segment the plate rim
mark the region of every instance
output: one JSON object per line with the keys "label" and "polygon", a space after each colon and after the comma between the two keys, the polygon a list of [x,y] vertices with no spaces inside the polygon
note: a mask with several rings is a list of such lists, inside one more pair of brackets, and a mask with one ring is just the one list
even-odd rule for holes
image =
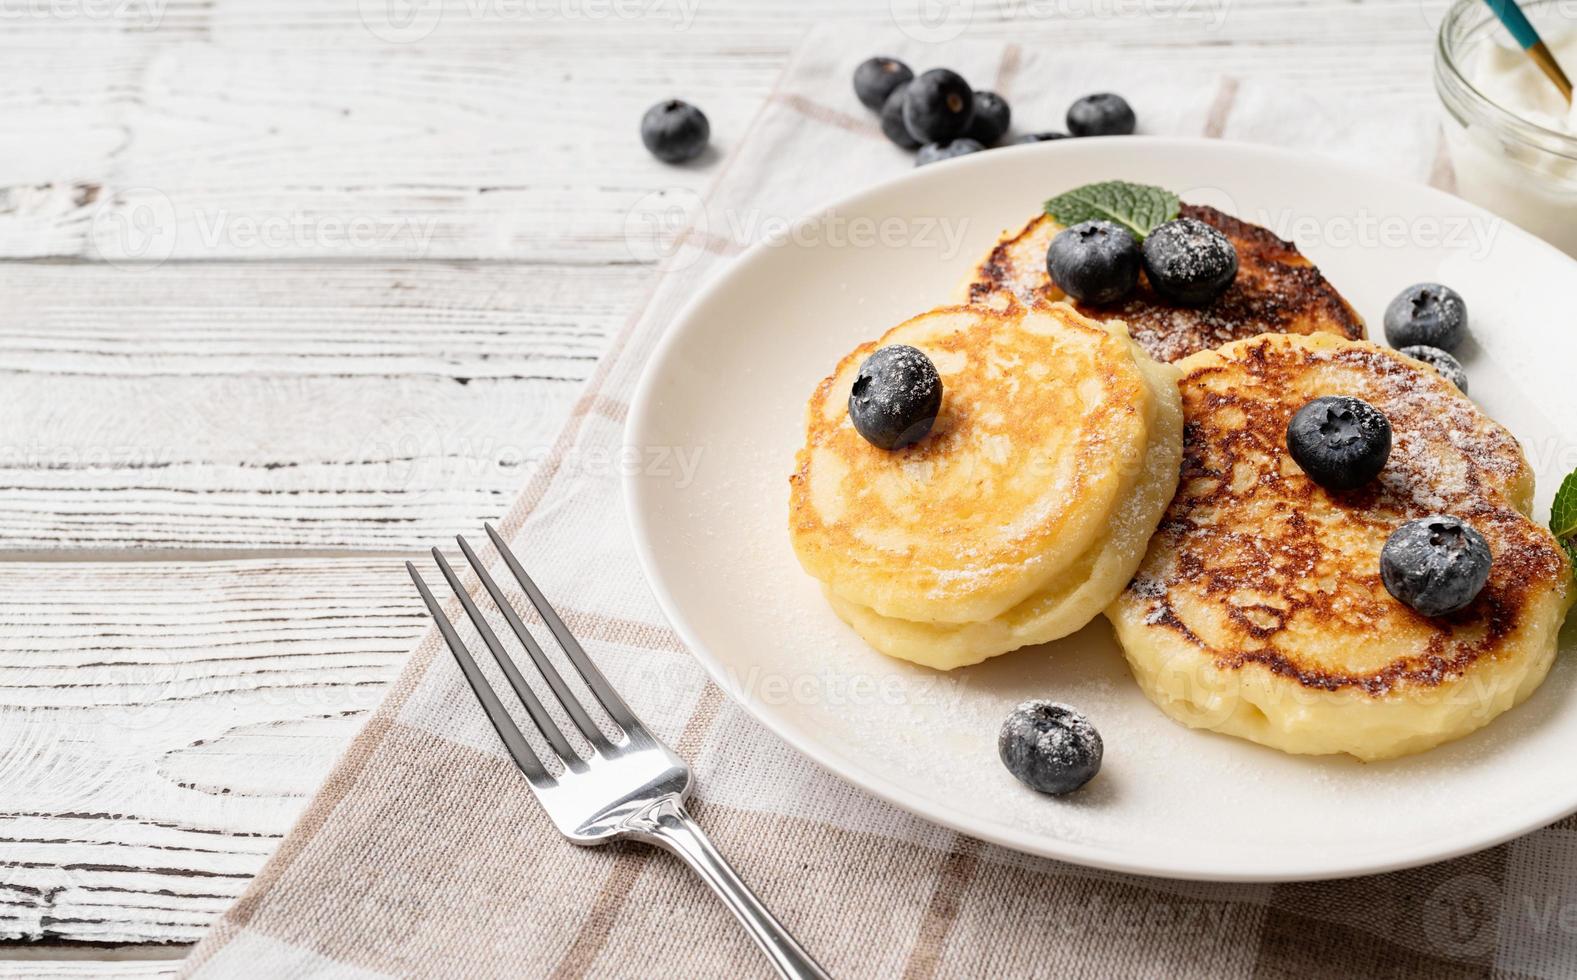
{"label": "plate rim", "polygon": [[[1340,879],[1414,868],[1482,851],[1543,828],[1577,811],[1577,783],[1565,801],[1485,834],[1465,833],[1442,844],[1425,844],[1383,858],[1355,857],[1280,863],[1276,868],[1223,870],[1169,856],[1160,862],[1126,859],[1122,850],[1012,831],[943,802],[925,799],[844,755],[802,736],[768,706],[733,686],[723,662],[699,638],[659,574],[651,534],[638,504],[642,482],[639,472],[627,469],[622,476],[623,509],[643,577],[665,618],[714,683],[745,712],[778,739],[842,781],[923,820],[1017,852],[1107,871],[1186,881],[1256,884]],[[1110,136],[1003,147],[948,162],[958,172],[991,165],[987,161],[1004,153],[1052,155],[1071,151],[1071,146],[1119,143],[1140,152],[1164,152],[1169,149],[1209,150],[1322,168],[1335,175],[1425,194],[1447,210],[1487,219],[1577,269],[1577,260],[1502,216],[1428,184],[1369,170],[1317,154],[1300,153],[1283,147],[1223,139],[1150,136]],[[652,410],[657,378],[683,333],[681,326],[723,289],[732,277],[775,249],[772,242],[763,240],[723,263],[676,312],[641,368],[621,434],[621,449],[627,453],[642,443],[637,436]],[[852,211],[865,198],[932,177],[916,168],[819,204],[790,223],[796,229],[826,213]]]}

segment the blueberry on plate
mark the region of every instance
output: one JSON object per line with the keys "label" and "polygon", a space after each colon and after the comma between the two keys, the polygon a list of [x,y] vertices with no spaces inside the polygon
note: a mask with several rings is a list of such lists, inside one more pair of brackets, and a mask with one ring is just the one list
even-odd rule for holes
{"label": "blueberry on plate", "polygon": [[891,93],[897,88],[913,79],[913,73],[907,65],[895,58],[883,56],[868,58],[856,68],[853,77],[854,90],[860,102],[870,109],[880,111]]}
{"label": "blueberry on plate", "polygon": [[669,163],[680,163],[694,158],[705,149],[710,136],[709,122],[701,110],[686,102],[676,99],[661,102],[651,107],[644,115],[641,122],[641,137],[646,148],[659,159]]}
{"label": "blueberry on plate", "polygon": [[1467,323],[1467,310],[1462,297],[1451,288],[1435,283],[1419,283],[1405,289],[1386,307],[1383,320],[1387,341],[1396,348],[1424,345],[1447,351],[1453,351],[1465,337]]}
{"label": "blueberry on plate", "polygon": [[1442,616],[1461,610],[1474,600],[1486,584],[1492,562],[1491,551],[1485,538],[1469,524],[1449,515],[1434,515],[1404,523],[1391,534],[1380,554],[1380,573],[1383,584],[1393,597],[1425,616]]}
{"label": "blueberry on plate", "polygon": [[1131,107],[1122,97],[1111,93],[1098,93],[1085,96],[1072,103],[1066,113],[1066,124],[1069,132],[1074,136],[1128,135],[1134,133],[1136,126],[1136,117]]}
{"label": "blueberry on plate", "polygon": [[954,140],[926,144],[920,148],[915,157],[915,166],[921,166],[980,151],[986,148],[973,138],[963,137]]}
{"label": "blueberry on plate", "polygon": [[922,145],[909,131],[904,121],[904,110],[905,92],[911,83],[904,83],[896,88],[888,97],[881,110],[880,123],[882,132],[891,142],[904,149],[914,151]]}
{"label": "blueberry on plate", "polygon": [[1082,787],[1100,771],[1103,753],[1103,744],[1099,733],[1082,714],[1070,706],[1046,700],[1032,699],[1021,703],[1004,722],[998,737],[998,751],[1003,764],[1019,780],[1039,792],[1056,795],[1066,794]]}
{"label": "blueberry on plate", "polygon": [[1430,365],[1443,377],[1452,383],[1465,394],[1469,390],[1466,372],[1460,361],[1451,354],[1441,349],[1425,345],[1415,345],[1400,349],[1400,353]]}
{"label": "blueberry on plate", "polygon": [[995,145],[1007,132],[1011,122],[1011,109],[1007,102],[994,92],[986,91],[975,91],[973,98],[973,116],[967,135],[985,146]]}
{"label": "blueberry on plate", "polygon": [[1045,132],[1022,134],[1013,141],[1018,144],[1036,143],[1070,138],[1070,134],[1057,131],[1047,131]]}
{"label": "blueberry on plate", "polygon": [[1388,459],[1392,443],[1392,429],[1385,415],[1369,403],[1351,396],[1323,396],[1310,401],[1296,412],[1287,426],[1286,441],[1292,457],[1312,481],[1330,490],[1350,490],[1363,485],[1379,474]]}
{"label": "blueberry on plate", "polygon": [[943,142],[964,136],[969,128],[974,112],[973,92],[967,82],[956,73],[946,69],[931,69],[917,77],[907,88],[904,106],[905,123],[913,137],[921,143]]}
{"label": "blueberry on plate", "polygon": [[1220,231],[1197,219],[1184,217],[1161,224],[1146,237],[1143,246],[1143,267],[1150,284],[1162,298],[1175,304],[1194,307],[1208,305],[1231,284],[1238,272],[1238,257],[1232,242]]}
{"label": "blueberry on plate", "polygon": [[881,449],[897,449],[917,442],[928,434],[940,410],[943,388],[940,377],[933,363],[922,351],[909,345],[895,344],[877,349],[860,366],[849,397],[850,418],[859,435]]}
{"label": "blueberry on plate", "polygon": [[1048,274],[1054,283],[1075,300],[1097,306],[1112,304],[1126,297],[1136,286],[1141,264],[1140,247],[1128,231],[1115,223],[1101,220],[1092,220],[1079,223],[1058,233],[1048,248],[1047,261]]}

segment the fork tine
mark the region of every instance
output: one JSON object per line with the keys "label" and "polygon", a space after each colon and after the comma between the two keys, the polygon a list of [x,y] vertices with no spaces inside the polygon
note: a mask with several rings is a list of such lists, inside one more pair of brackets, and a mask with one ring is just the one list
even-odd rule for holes
{"label": "fork tine", "polygon": [[406,567],[440,632],[490,721],[517,765],[534,785],[543,784],[551,785],[553,781],[491,688],[413,563],[406,561]]}
{"label": "fork tine", "polygon": [[507,598],[463,536],[457,536],[458,543],[468,562],[543,676],[555,696],[586,739],[600,750],[612,749],[611,743],[587,713],[535,639],[519,618]]}
{"label": "fork tine", "polygon": [[578,754],[564,737],[535,694],[519,672],[487,622],[470,598],[457,575],[439,550],[433,547],[432,552],[444,576],[451,587],[511,686],[524,705],[533,723],[566,765],[578,769],[583,763]]}
{"label": "fork tine", "polygon": [[633,738],[646,736],[644,727],[590,659],[522,567],[505,541],[490,523],[485,523],[486,531],[529,600],[582,678],[610,716]]}

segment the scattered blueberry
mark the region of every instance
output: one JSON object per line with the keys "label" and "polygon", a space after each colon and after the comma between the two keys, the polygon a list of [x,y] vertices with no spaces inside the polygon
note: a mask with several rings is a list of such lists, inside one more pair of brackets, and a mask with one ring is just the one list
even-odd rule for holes
{"label": "scattered blueberry", "polygon": [[1046,131],[1046,132],[1023,134],[1013,141],[1017,144],[1036,143],[1070,138],[1070,134],[1057,131]]}
{"label": "scattered blueberry", "polygon": [[1011,109],[1007,102],[994,92],[986,91],[975,91],[973,98],[973,116],[967,135],[985,146],[990,146],[996,143],[1008,132],[1011,120]]}
{"label": "scattered blueberry", "polygon": [[1086,96],[1074,102],[1067,111],[1066,124],[1069,132],[1074,136],[1128,135],[1133,133],[1136,127],[1135,114],[1124,98],[1111,93],[1099,93]]}
{"label": "scattered blueberry", "polygon": [[857,431],[869,442],[882,449],[897,449],[917,442],[928,434],[940,410],[943,386],[935,366],[923,352],[912,346],[897,344],[877,349],[862,363],[852,387],[849,402],[850,417]]}
{"label": "scattered blueberry", "polygon": [[881,111],[881,128],[884,135],[893,143],[906,150],[915,150],[922,145],[910,133],[904,121],[904,109],[905,93],[910,83],[906,83],[897,87],[889,96]]}
{"label": "scattered blueberry", "polygon": [[1464,338],[1467,324],[1467,310],[1462,297],[1449,287],[1434,283],[1419,283],[1404,289],[1387,307],[1384,314],[1384,331],[1388,342],[1395,348],[1425,345],[1448,351],[1454,350]]}
{"label": "scattered blueberry", "polygon": [[1060,232],[1053,240],[1048,250],[1047,269],[1053,282],[1075,300],[1094,305],[1109,305],[1127,296],[1136,286],[1141,264],[1140,247],[1131,234],[1120,226],[1108,221],[1092,220],[1079,223]]}
{"label": "scattered blueberry", "polygon": [[878,56],[866,60],[857,67],[853,76],[854,90],[860,102],[870,109],[880,111],[891,93],[897,88],[913,79],[913,73],[907,65],[895,58]]}
{"label": "scattered blueberry", "polygon": [[1003,764],[1016,778],[1039,792],[1060,795],[1079,789],[1099,772],[1103,755],[1103,744],[1099,733],[1082,714],[1070,706],[1046,700],[1032,699],[1021,703],[1004,722],[998,737],[998,751]]}
{"label": "scattered blueberry", "polygon": [[1438,348],[1425,345],[1415,345],[1400,349],[1400,353],[1430,365],[1443,377],[1458,387],[1465,394],[1468,389],[1467,375],[1460,361],[1451,354]]}
{"label": "scattered blueberry", "polygon": [[963,137],[949,141],[926,144],[920,148],[916,155],[915,166],[921,166],[980,151],[986,148],[973,138]]}
{"label": "scattered blueberry", "polygon": [[1286,434],[1287,446],[1293,458],[1312,481],[1330,490],[1350,490],[1367,483],[1382,470],[1388,458],[1392,442],[1391,426],[1385,415],[1369,403],[1351,396],[1324,396],[1310,401],[1295,413],[1288,425]]}
{"label": "scattered blueberry", "polygon": [[966,81],[956,73],[946,69],[931,69],[920,75],[907,88],[904,106],[905,123],[913,137],[921,143],[944,142],[965,135],[971,123],[974,107],[972,90]]}
{"label": "scattered blueberry", "polygon": [[641,122],[641,137],[647,149],[655,156],[667,163],[680,163],[694,158],[704,150],[709,140],[710,130],[707,118],[698,108],[681,100],[667,100],[651,107],[644,115]]}
{"label": "scattered blueberry", "polygon": [[1393,597],[1425,616],[1441,616],[1463,609],[1475,599],[1487,581],[1492,561],[1491,551],[1485,538],[1471,526],[1453,516],[1435,515],[1404,523],[1391,534],[1380,554],[1380,573],[1383,584]]}
{"label": "scattered blueberry", "polygon": [[1179,305],[1204,306],[1211,302],[1232,283],[1238,270],[1238,257],[1232,242],[1220,231],[1197,219],[1184,217],[1164,223],[1150,232],[1143,243],[1143,265],[1150,284],[1162,298]]}

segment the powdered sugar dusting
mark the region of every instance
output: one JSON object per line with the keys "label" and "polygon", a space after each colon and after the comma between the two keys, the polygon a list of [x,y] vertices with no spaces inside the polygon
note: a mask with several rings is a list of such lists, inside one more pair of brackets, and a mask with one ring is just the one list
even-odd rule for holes
{"label": "powdered sugar dusting", "polygon": [[[1127,590],[1143,625],[1179,630],[1222,662],[1269,661],[1310,687],[1333,688],[1354,684],[1377,696],[1404,682],[1433,686],[1460,676],[1467,664],[1502,641],[1529,588],[1545,588],[1565,574],[1560,555],[1546,534],[1518,511],[1527,505],[1529,473],[1516,440],[1438,373],[1374,344],[1271,336],[1234,345],[1219,360],[1206,355],[1186,376],[1182,387],[1189,416],[1181,487],[1158,531],[1157,546]],[[1470,522],[1491,541],[1497,561],[1477,625],[1421,620],[1388,596],[1378,578],[1378,552],[1395,525],[1434,513],[1450,513]],[[1351,491],[1331,494],[1304,477],[1285,446],[1286,422],[1308,399],[1337,394],[1361,397],[1387,416],[1394,434],[1390,458],[1374,482]],[[1298,660],[1298,637],[1306,633],[1327,640],[1349,636],[1366,651],[1348,660],[1370,665],[1352,673]]]}

